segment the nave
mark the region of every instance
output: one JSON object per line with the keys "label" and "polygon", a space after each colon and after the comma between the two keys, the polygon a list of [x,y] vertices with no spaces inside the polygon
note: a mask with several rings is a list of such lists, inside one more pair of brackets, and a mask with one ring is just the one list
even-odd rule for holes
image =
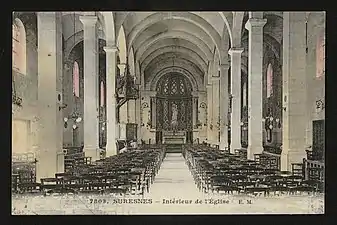
{"label": "nave", "polygon": [[[301,12],[255,11],[194,12],[134,11],[12,12],[12,186],[14,214],[68,214],[179,213],[210,212],[229,213],[282,212],[287,209],[292,213],[323,212],[307,203],[323,200],[325,173],[325,79],[327,75],[325,68],[326,13],[322,11]],[[212,207],[206,204],[162,204],[164,196],[164,201],[187,200],[212,197],[227,202]],[[238,204],[237,197],[245,201],[252,199],[253,204]]]}
{"label": "nave", "polygon": [[[252,213],[323,213],[323,196],[317,185],[309,185],[316,183],[300,177],[284,173],[283,177],[274,176],[279,172],[268,169],[267,165],[256,165],[260,162],[250,162],[239,156],[201,145],[183,146],[183,153],[165,153],[165,146],[147,146],[106,159],[93,162],[85,175],[82,164],[82,175],[76,173],[76,168],[72,168],[72,175],[63,174],[63,178],[49,178],[49,181],[59,181],[52,184],[40,184],[36,191],[26,189],[25,194],[21,193],[13,196],[13,214],[190,214],[217,213],[221,214]],[[264,189],[256,189],[256,193],[251,189],[259,186],[262,180],[265,184]],[[128,201],[121,204],[113,204],[113,199]],[[141,204],[136,203],[129,199],[143,199]],[[249,167],[256,170],[249,175]],[[249,183],[243,176],[250,176]],[[215,166],[204,166],[211,162]],[[269,189],[269,195],[262,194]],[[204,203],[194,203],[198,199]],[[265,168],[259,172],[256,168]],[[119,169],[111,170],[112,166]],[[261,179],[256,179],[259,173]],[[230,187],[236,187],[228,192]],[[238,162],[246,167],[239,166]],[[96,181],[92,180],[95,175]],[[91,180],[88,179],[91,173]],[[111,201],[105,204],[104,201]],[[251,179],[255,175],[255,180]]]}

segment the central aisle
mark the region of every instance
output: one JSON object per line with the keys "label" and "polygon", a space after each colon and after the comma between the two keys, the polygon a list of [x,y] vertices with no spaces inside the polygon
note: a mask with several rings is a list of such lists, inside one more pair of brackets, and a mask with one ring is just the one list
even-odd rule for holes
{"label": "central aisle", "polygon": [[165,196],[166,198],[173,197],[179,198],[177,197],[185,198],[189,197],[196,198],[200,196],[200,193],[195,184],[192,176],[189,170],[181,153],[167,153],[165,158],[157,175],[154,182],[151,186],[149,197],[153,198],[162,198]]}
{"label": "central aisle", "polygon": [[[144,198],[149,198],[154,201],[154,205],[151,207],[144,207],[142,211],[140,206],[138,213],[157,213],[161,214],[170,213],[196,213],[196,209],[194,204],[178,203],[173,203],[172,201],[184,200],[188,201],[197,199],[202,198],[202,194],[197,188],[195,184],[192,176],[189,170],[181,153],[167,153],[165,158],[157,175],[154,182],[151,186],[149,192],[145,194]],[[168,203],[171,199],[171,201],[168,205]]]}

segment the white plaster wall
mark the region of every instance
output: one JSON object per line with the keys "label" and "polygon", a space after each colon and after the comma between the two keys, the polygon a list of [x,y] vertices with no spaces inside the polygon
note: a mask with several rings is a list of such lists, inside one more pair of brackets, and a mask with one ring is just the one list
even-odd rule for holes
{"label": "white plaster wall", "polygon": [[306,58],[307,62],[306,66],[307,82],[307,98],[308,100],[307,105],[307,109],[310,114],[308,124],[307,123],[306,142],[307,146],[312,145],[312,137],[313,133],[312,121],[325,119],[325,109],[317,112],[315,102],[320,99],[325,100],[325,77],[327,74],[320,79],[316,77],[316,53],[317,39],[320,32],[325,31],[325,12],[314,12],[310,14],[308,20],[308,52]]}
{"label": "white plaster wall", "polygon": [[[24,13],[18,17],[23,23],[25,27],[26,37],[26,52],[27,68],[26,74],[22,74],[12,71],[12,79],[14,79],[17,96],[22,98],[22,107],[17,107],[12,104],[12,121],[21,120],[26,121],[28,128],[28,133],[22,135],[27,135],[27,147],[24,151],[23,149],[17,151],[24,152],[34,152],[37,147],[38,143],[38,129],[37,127],[38,117],[36,117],[37,113],[37,84],[38,80],[37,71],[37,43],[36,39],[37,35],[37,31],[36,16],[32,13]],[[12,151],[14,154],[18,149],[12,149]]]}

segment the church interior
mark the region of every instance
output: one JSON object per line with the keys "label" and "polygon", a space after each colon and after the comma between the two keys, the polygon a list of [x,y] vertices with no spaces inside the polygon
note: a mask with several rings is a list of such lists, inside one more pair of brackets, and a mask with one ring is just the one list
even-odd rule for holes
{"label": "church interior", "polygon": [[[121,204],[121,213],[200,212],[236,213],[241,212],[266,212],[266,204],[270,212],[311,213],[322,212],[324,194],[325,110],[325,12],[283,12],[279,11],[249,12],[240,11],[206,12],[141,12],[107,11],[79,12],[13,12],[12,23],[12,212],[43,214],[42,208],[38,209],[36,201],[44,201],[44,207],[53,206],[47,213],[66,213],[64,204],[57,210],[55,196],[75,195],[84,196],[114,196],[125,199],[129,197],[159,201],[160,207],[149,208],[151,204]],[[255,201],[254,207],[223,204],[216,205],[212,208],[192,207],[175,208],[181,199],[210,198],[226,196],[232,200],[244,196]],[[111,209],[91,209],[78,207],[79,213],[99,214],[112,213]],[[172,204],[165,204],[163,198],[170,200]],[[308,203],[317,205],[309,210]]]}

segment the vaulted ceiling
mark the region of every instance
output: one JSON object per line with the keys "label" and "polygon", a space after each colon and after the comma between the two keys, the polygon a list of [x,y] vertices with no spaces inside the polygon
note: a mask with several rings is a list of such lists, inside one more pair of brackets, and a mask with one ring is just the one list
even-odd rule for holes
{"label": "vaulted ceiling", "polygon": [[[230,46],[244,47],[246,51],[242,54],[245,59],[247,52],[247,39],[244,25],[248,18],[248,12],[151,12],[93,12],[93,15],[98,15],[98,37],[101,39],[106,39],[116,40],[119,51],[120,63],[129,63],[130,69],[134,74],[138,70],[143,76],[145,84],[149,83],[156,75],[165,72],[170,72],[169,68],[178,70],[188,76],[193,76],[196,83],[200,85],[204,86],[210,71],[216,72],[218,64],[224,64],[228,63],[228,50]],[[74,45],[78,44],[83,38],[83,26],[79,19],[80,12],[63,12],[63,35],[65,42],[65,53],[70,52]],[[279,47],[282,41],[282,12],[265,12],[263,16],[267,18],[268,22],[264,29],[272,50],[279,56],[280,54]],[[114,38],[107,37],[105,33],[107,26],[107,18],[103,13],[112,14],[110,18],[112,21]]]}
{"label": "vaulted ceiling", "polygon": [[[127,13],[116,13],[116,19],[117,33],[124,32],[128,51],[133,50],[135,59],[139,62],[140,68],[144,73],[145,83],[155,75],[168,68],[180,68],[191,74],[202,84],[204,80],[204,76],[207,72],[209,62],[213,60],[215,54],[218,54],[218,59],[224,45],[229,44],[228,25],[219,12],[129,12]],[[231,18],[232,14],[228,12],[227,17]],[[228,38],[224,43],[224,37]]]}

